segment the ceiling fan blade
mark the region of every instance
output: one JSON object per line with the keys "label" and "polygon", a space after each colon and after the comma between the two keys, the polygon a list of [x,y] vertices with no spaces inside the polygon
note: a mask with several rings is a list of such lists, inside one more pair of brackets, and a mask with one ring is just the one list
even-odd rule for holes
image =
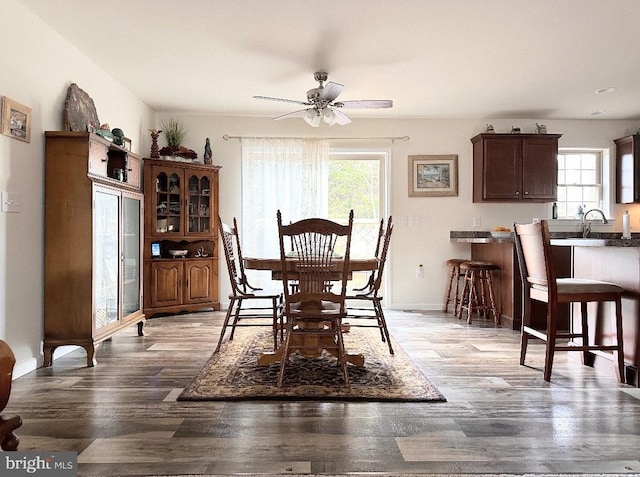
{"label": "ceiling fan blade", "polygon": [[337,98],[342,91],[344,87],[343,85],[338,83],[332,82],[327,82],[323,87],[320,93],[319,98],[328,102],[331,102]]}
{"label": "ceiling fan blade", "polygon": [[331,108],[335,115],[335,123],[339,125],[344,125],[348,124],[352,122],[350,118],[345,114],[341,111],[337,109]]}
{"label": "ceiling fan blade", "polygon": [[278,120],[295,117],[304,117],[309,109],[301,109],[303,110],[299,110],[281,115],[273,118],[273,120]]}
{"label": "ceiling fan blade", "polygon": [[305,105],[309,105],[312,103],[302,101],[279,98],[263,96],[253,96],[254,99],[258,99],[274,101],[291,103]]}
{"label": "ceiling fan blade", "polygon": [[393,107],[393,100],[352,100],[350,101],[343,101],[334,103],[332,106],[342,108],[360,109],[381,108],[389,108]]}

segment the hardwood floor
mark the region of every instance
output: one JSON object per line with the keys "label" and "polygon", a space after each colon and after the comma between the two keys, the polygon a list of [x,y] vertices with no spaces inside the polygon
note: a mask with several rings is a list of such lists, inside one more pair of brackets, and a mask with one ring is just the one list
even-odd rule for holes
{"label": "hardwood floor", "polygon": [[391,333],[446,397],[447,403],[275,402],[177,402],[175,398],[201,367],[215,348],[223,313],[207,312],[148,319],[145,337],[138,337],[135,325],[102,345],[97,353],[98,367],[86,368],[86,355],[81,349],[55,360],[52,367],[39,369],[14,381],[11,399],[3,415],[20,414],[25,424],[18,430],[21,451],[78,451],[79,475],[218,474],[256,473],[275,474],[374,472],[407,473],[640,473],[640,389],[618,384],[611,369],[589,369],[564,353],[557,354],[551,384],[542,381],[542,345],[530,345],[527,367],[518,366],[519,333],[477,318],[470,326],[449,314],[388,312],[388,323]]}

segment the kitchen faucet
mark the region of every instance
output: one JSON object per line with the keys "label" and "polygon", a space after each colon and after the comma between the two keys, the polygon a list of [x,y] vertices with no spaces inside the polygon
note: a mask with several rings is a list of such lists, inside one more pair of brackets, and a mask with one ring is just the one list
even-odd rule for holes
{"label": "kitchen faucet", "polygon": [[587,239],[591,231],[591,222],[587,220],[587,215],[592,212],[600,213],[601,218],[601,222],[606,225],[608,222],[603,212],[599,209],[590,209],[583,214],[582,221],[582,237]]}

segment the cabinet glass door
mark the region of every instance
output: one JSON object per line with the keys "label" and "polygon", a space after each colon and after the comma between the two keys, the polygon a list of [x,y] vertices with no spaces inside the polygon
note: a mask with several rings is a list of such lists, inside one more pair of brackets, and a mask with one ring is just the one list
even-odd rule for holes
{"label": "cabinet glass door", "polygon": [[189,196],[188,194],[188,233],[195,234],[201,233],[206,234],[210,232],[211,226],[211,220],[210,216],[211,208],[211,181],[209,175],[199,176],[195,174],[188,177]]}
{"label": "cabinet glass door", "polygon": [[181,233],[181,209],[182,205],[181,196],[181,175],[177,172],[166,170],[162,170],[156,174],[156,211],[148,211],[155,214],[155,233]]}
{"label": "cabinet glass door", "polygon": [[120,264],[119,241],[119,223],[120,197],[119,193],[106,189],[94,187],[94,238],[93,242],[94,264],[94,277],[95,311],[94,324],[96,330],[118,321],[119,297],[119,268]]}
{"label": "cabinet glass door", "polygon": [[123,203],[123,242],[122,246],[123,260],[123,284],[122,288],[123,302],[123,317],[140,310],[141,306],[141,205],[142,200],[141,196],[124,194],[122,199]]}

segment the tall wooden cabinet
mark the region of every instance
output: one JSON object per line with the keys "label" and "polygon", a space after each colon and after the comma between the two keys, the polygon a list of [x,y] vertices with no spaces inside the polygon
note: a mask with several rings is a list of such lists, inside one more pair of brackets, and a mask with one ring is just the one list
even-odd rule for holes
{"label": "tall wooden cabinet", "polygon": [[45,176],[45,286],[44,309],[44,366],[52,365],[54,351],[58,346],[75,345],[84,347],[87,353],[87,366],[95,366],[97,345],[129,325],[138,323],[138,334],[142,335],[142,329],[145,317],[142,311],[142,257],[143,197],[141,191],[141,158],[134,154],[92,133],[47,131],[45,135],[46,141]]}
{"label": "tall wooden cabinet", "polygon": [[487,133],[478,135],[471,139],[473,146],[473,202],[518,202],[523,200],[533,202],[551,202],[557,200],[557,159],[559,134],[504,134]]}
{"label": "tall wooden cabinet", "polygon": [[[189,163],[160,159],[144,159],[145,222],[144,259],[144,311],[147,316],[208,308],[219,309],[218,256],[218,178],[219,166]],[[173,256],[176,251],[186,252],[186,256]]]}
{"label": "tall wooden cabinet", "polygon": [[616,203],[635,203],[640,202],[640,134],[635,134],[614,140],[616,147]]}

